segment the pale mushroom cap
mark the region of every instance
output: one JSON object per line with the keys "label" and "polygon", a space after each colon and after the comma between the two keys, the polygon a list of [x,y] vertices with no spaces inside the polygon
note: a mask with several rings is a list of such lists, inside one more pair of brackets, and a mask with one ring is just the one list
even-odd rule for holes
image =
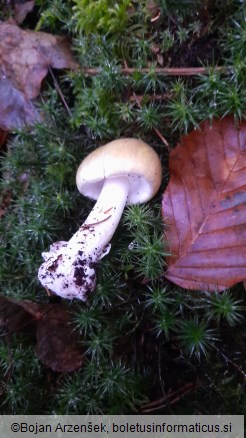
{"label": "pale mushroom cap", "polygon": [[126,176],[130,182],[130,187],[127,200],[127,204],[134,204],[146,202],[154,196],[160,187],[162,175],[161,162],[156,152],[148,145],[144,142],[140,140],[132,138],[122,138],[111,142],[95,150],[87,156],[79,166],[76,177],[76,181],[78,189],[83,195],[95,200],[97,200],[101,192],[105,179],[120,176]]}

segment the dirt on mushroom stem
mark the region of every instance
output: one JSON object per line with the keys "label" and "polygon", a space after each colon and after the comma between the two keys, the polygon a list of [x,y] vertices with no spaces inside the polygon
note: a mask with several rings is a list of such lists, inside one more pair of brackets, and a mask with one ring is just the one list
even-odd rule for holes
{"label": "dirt on mushroom stem", "polygon": [[127,177],[118,177],[105,180],[102,190],[97,202],[84,223],[68,242],[57,242],[50,246],[50,251],[42,254],[45,261],[39,269],[38,276],[42,285],[46,287],[56,294],[64,298],[70,299],[75,298],[85,301],[89,293],[94,291],[96,284],[95,264],[109,252],[111,247],[109,243],[117,227],[126,203],[129,187],[129,182]]}

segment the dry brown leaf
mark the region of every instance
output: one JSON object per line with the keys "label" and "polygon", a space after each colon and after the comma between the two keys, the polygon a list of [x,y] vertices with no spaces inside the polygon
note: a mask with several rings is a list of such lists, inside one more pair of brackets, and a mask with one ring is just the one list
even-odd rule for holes
{"label": "dry brown leaf", "polygon": [[0,82],[0,126],[3,130],[7,131],[11,131],[15,129],[20,129],[24,126],[29,126],[35,123],[41,121],[41,117],[37,110],[32,102],[25,97],[24,94],[15,88],[8,79],[2,79]]}
{"label": "dry brown leaf", "polygon": [[237,128],[232,117],[227,117],[222,120],[213,122],[211,127],[209,120],[202,124],[200,130],[194,131],[182,139],[170,156],[170,181],[164,194],[162,207],[164,220],[167,225],[166,234],[172,255],[167,261],[168,268],[165,277],[184,288],[190,289],[223,290],[230,287],[246,278],[246,127],[246,122],[242,122]]}
{"label": "dry brown leaf", "polygon": [[35,4],[35,0],[25,1],[19,1],[15,0],[14,3],[14,15],[15,21],[19,24],[21,24],[24,20],[26,18],[27,14],[33,10]]}
{"label": "dry brown leaf", "polygon": [[59,69],[65,69],[63,68],[74,69],[78,67],[73,57],[69,43],[64,37],[57,36],[42,32],[36,32],[29,30],[23,30],[17,26],[15,22],[0,23],[0,62],[2,74],[8,79],[15,88],[22,92],[27,99],[32,99],[38,96],[42,80],[46,75],[49,66]]}
{"label": "dry brown leaf", "polygon": [[68,41],[63,37],[40,32],[36,32],[29,30],[22,30],[11,18],[8,22],[0,23],[0,128],[9,130],[33,124],[36,121],[40,121],[39,115],[33,104],[30,100],[38,96],[43,78],[46,76],[49,67],[60,69],[75,69],[79,66],[75,61]]}
{"label": "dry brown leaf", "polygon": [[35,324],[36,322],[32,315],[19,305],[19,302],[0,296],[0,328],[7,329],[10,333],[14,333],[27,332],[30,334],[34,333],[36,328]]}
{"label": "dry brown leaf", "polygon": [[46,304],[42,317],[37,323],[37,331],[36,335],[37,339],[36,351],[39,358],[45,365],[57,372],[70,372],[82,366],[83,358],[81,346],[78,341],[78,335],[71,323],[71,311],[59,304]]}
{"label": "dry brown leaf", "polygon": [[83,355],[77,332],[72,325],[71,320],[71,308],[67,309],[64,305],[58,304],[41,304],[25,300],[21,301],[13,300],[0,296],[0,327],[7,329],[11,333],[25,332],[36,337],[36,350],[39,360],[47,366],[57,372],[70,372],[80,367],[83,362]]}

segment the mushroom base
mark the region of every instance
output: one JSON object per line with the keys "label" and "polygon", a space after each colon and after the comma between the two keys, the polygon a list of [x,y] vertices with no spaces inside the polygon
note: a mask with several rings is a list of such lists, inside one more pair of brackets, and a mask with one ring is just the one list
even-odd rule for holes
{"label": "mushroom base", "polygon": [[[50,290],[54,293],[64,298],[69,299],[77,298],[83,301],[87,300],[87,295],[95,289],[96,281],[96,276],[93,261],[79,248],[69,247],[67,242],[58,242],[50,246],[50,252],[44,253],[42,255],[45,261],[40,267],[38,273],[38,278],[42,285]],[[57,247],[61,244],[60,248]]]}
{"label": "mushroom base", "polygon": [[89,293],[93,292],[96,284],[95,263],[105,256],[109,252],[111,245],[108,243],[111,239],[119,222],[128,196],[129,184],[128,178],[124,177],[116,177],[118,178],[106,179],[97,202],[84,223],[68,242],[63,241],[52,244],[49,252],[44,252],[42,255],[45,261],[39,268],[38,277],[42,285],[59,296],[69,299],[76,298],[85,301]]}

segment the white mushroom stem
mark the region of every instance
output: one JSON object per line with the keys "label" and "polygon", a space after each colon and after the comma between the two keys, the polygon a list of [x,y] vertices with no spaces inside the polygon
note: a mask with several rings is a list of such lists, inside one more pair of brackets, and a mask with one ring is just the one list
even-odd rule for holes
{"label": "white mushroom stem", "polygon": [[69,241],[69,245],[75,245],[79,244],[84,253],[94,262],[101,258],[107,245],[110,241],[119,223],[126,203],[129,190],[129,182],[127,177],[116,177],[109,179],[105,179],[101,192],[96,203],[91,212],[81,227]]}
{"label": "white mushroom stem", "polygon": [[127,200],[129,189],[129,181],[127,177],[115,177],[113,178],[105,179],[101,192],[95,205],[85,222],[68,242],[57,242],[50,246],[50,251],[42,254],[45,262],[40,266],[38,276],[41,284],[56,294],[66,298],[78,298],[82,300],[86,299],[89,292],[94,290],[96,282],[94,264],[110,251],[109,243],[118,225]]}

